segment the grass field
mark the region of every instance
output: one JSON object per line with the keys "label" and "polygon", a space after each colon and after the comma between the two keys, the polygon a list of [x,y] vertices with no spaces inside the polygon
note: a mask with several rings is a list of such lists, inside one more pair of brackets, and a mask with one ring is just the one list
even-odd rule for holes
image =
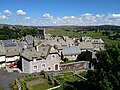
{"label": "grass field", "polygon": [[36,85],[31,86],[31,89],[34,90],[45,90],[53,87],[53,85],[48,84],[47,80],[46,82],[41,83]]}
{"label": "grass field", "polygon": [[59,82],[63,84],[68,81],[68,82],[79,81],[81,79],[72,73],[70,72],[67,73],[61,73],[57,75],[54,75],[54,76]]}
{"label": "grass field", "polygon": [[[102,33],[104,30],[99,32],[91,31],[86,31],[86,33],[84,33],[84,31],[77,32],[73,31],[60,30],[48,29],[47,28],[46,33],[49,33],[56,36],[62,36],[60,35],[65,36],[74,37],[87,36],[97,39],[102,38],[106,44],[110,45],[113,44],[120,44],[120,39],[115,40],[111,40],[107,37],[109,36],[103,36]],[[110,35],[113,35],[113,32],[112,31],[108,31],[112,34]]]}

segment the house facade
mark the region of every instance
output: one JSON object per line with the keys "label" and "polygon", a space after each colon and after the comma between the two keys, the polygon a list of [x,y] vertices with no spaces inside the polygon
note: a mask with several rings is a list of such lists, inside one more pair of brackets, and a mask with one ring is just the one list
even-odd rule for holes
{"label": "house facade", "polygon": [[100,38],[101,39],[92,39],[92,44],[94,48],[94,50],[98,51],[103,50],[104,50],[105,45],[104,41]]}

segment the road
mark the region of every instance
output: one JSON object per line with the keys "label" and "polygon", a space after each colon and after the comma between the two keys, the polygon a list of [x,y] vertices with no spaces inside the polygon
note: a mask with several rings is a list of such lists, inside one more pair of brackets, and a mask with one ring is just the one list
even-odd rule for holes
{"label": "road", "polygon": [[9,87],[12,82],[13,81],[17,78],[15,77],[21,76],[19,75],[23,75],[22,74],[15,72],[9,73],[4,71],[0,71],[0,88],[1,86],[3,90],[13,90],[9,88],[11,87]]}

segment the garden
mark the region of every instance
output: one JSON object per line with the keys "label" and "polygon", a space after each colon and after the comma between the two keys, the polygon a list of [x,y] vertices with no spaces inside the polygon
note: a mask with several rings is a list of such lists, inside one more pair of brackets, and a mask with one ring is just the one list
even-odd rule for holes
{"label": "garden", "polygon": [[17,84],[18,82],[20,86],[22,90],[45,90],[59,85],[59,81],[58,83],[51,75],[44,72],[43,72],[39,74],[38,73],[36,74],[31,74],[24,76],[18,77],[18,79],[17,77],[18,81],[19,82],[13,81],[11,86],[13,90],[18,90],[18,84]]}
{"label": "garden", "polygon": [[80,79],[78,76],[71,72],[69,72],[65,73],[56,74],[52,75],[61,83],[62,83],[62,84],[66,82],[70,82],[79,81]]}
{"label": "garden", "polygon": [[[76,82],[78,82],[84,80],[84,76],[83,78],[80,74],[75,74],[71,72],[67,72],[65,73],[53,74],[54,78],[55,78],[61,83],[61,87],[53,90],[69,90],[69,87],[71,87],[71,83],[72,84]],[[84,74],[85,76],[85,71]],[[82,74],[82,73],[81,72],[81,74]],[[82,77],[82,78],[81,79],[81,77]]]}

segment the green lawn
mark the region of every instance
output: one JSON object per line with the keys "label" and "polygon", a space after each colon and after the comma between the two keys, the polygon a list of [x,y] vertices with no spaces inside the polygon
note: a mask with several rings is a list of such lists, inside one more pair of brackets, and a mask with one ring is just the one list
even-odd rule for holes
{"label": "green lawn", "polygon": [[49,33],[53,35],[59,36],[63,35],[64,36],[74,37],[72,36],[76,37],[74,36],[80,36],[80,34],[72,31],[59,30],[46,30],[46,33]]}
{"label": "green lawn", "polygon": [[52,88],[54,86],[47,83],[49,82],[45,82],[40,84],[32,86],[31,85],[32,90],[45,90],[49,88]]}
{"label": "green lawn", "polygon": [[82,71],[84,72],[80,72],[79,75],[82,75],[80,76],[85,77],[87,73],[86,71]]}
{"label": "green lawn", "polygon": [[70,72],[67,73],[61,73],[53,76],[59,81],[59,82],[63,84],[68,81],[68,82],[79,81],[81,79],[72,73]]}

